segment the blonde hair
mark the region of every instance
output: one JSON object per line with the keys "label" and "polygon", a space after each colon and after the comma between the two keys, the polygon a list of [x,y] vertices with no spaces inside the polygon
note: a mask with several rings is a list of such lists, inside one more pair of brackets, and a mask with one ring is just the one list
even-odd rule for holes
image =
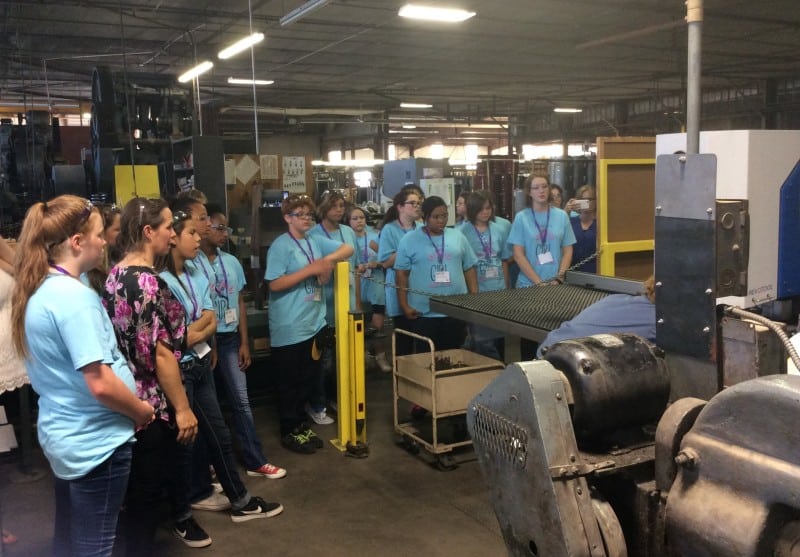
{"label": "blonde hair", "polygon": [[41,285],[49,273],[49,265],[65,251],[64,241],[75,234],[88,233],[90,226],[89,222],[91,214],[98,211],[87,199],[71,195],[62,195],[46,203],[42,202],[36,203],[29,209],[24,220],[15,257],[15,271],[16,281],[12,299],[12,338],[14,347],[19,355],[23,357],[27,356],[24,322],[28,300]]}
{"label": "blonde hair", "polygon": [[654,275],[650,275],[644,282],[644,288],[643,295],[645,295],[651,303],[655,303],[655,284]]}

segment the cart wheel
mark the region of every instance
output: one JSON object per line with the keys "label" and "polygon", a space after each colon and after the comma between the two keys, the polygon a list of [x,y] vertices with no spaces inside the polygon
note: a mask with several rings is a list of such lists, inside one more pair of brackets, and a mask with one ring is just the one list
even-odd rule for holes
{"label": "cart wheel", "polygon": [[420,447],[414,440],[402,435],[395,435],[395,442],[398,446],[402,448],[412,455],[417,455],[420,451]]}
{"label": "cart wheel", "polygon": [[459,466],[455,459],[451,455],[447,454],[446,454],[436,456],[435,465],[438,470],[443,471],[450,471],[454,470]]}

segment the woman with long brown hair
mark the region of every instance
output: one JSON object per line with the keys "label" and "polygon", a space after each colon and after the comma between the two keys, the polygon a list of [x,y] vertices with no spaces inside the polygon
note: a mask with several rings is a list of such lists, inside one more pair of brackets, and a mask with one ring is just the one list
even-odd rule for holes
{"label": "woman with long brown hair", "polygon": [[[172,213],[163,199],[134,198],[123,208],[119,245],[127,254],[109,273],[103,296],[121,350],[131,365],[138,397],[151,403],[156,410],[156,421],[136,433],[130,481],[123,520],[127,555],[151,555],[158,519],[157,509],[162,500],[162,485],[172,464],[177,443],[189,444],[195,439],[198,425],[182,384],[178,361],[185,349],[185,329],[183,308],[154,268],[156,257],[168,255],[174,237]],[[186,535],[204,539],[209,538],[189,515],[182,530]]]}
{"label": "woman with long brown hair", "polygon": [[46,203],[36,203],[29,210],[23,225],[15,265],[17,280],[13,297],[12,319],[14,347],[24,357],[33,388],[39,395],[38,438],[55,475],[56,516],[54,542],[55,552],[73,555],[110,555],[114,544],[117,519],[129,478],[134,430],[154,420],[154,407],[136,397],[134,380],[126,360],[118,349],[113,328],[96,294],[78,280],[79,275],[96,266],[103,255],[102,219],[90,201],[65,194]]}

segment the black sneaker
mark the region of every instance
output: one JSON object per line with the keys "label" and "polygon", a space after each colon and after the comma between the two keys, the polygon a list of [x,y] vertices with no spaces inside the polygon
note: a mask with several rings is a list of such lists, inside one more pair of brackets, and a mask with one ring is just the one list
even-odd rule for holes
{"label": "black sneaker", "polygon": [[296,429],[291,433],[286,435],[281,438],[281,445],[285,448],[291,451],[302,454],[313,454],[316,450],[315,445],[311,443],[302,430]]}
{"label": "black sneaker", "polygon": [[188,546],[194,548],[200,548],[210,546],[212,542],[211,537],[203,530],[193,517],[189,517],[188,519],[176,522],[172,529],[174,535]]}
{"label": "black sneaker", "polygon": [[266,518],[275,516],[283,512],[284,508],[280,503],[266,502],[261,497],[253,496],[245,507],[231,512],[231,520],[234,522],[243,522],[259,518]]}
{"label": "black sneaker", "polygon": [[300,427],[302,434],[306,439],[308,443],[312,445],[316,449],[321,449],[324,447],[324,443],[322,439],[306,424],[302,424]]}

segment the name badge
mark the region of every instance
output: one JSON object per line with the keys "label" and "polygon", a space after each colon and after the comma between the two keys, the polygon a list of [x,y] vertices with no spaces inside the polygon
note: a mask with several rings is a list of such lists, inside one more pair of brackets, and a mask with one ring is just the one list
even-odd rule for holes
{"label": "name badge", "polygon": [[372,269],[370,268],[368,268],[363,271],[362,276],[364,278],[369,278],[371,277]]}
{"label": "name badge", "polygon": [[449,271],[436,271],[434,281],[435,283],[444,284],[450,284],[450,275]]}
{"label": "name badge", "polygon": [[192,348],[195,353],[200,360],[210,353],[211,349],[207,342],[202,342],[193,346]]}
{"label": "name badge", "polygon": [[494,266],[489,266],[485,268],[484,276],[487,278],[498,278],[499,275],[498,268]]}
{"label": "name badge", "polygon": [[237,322],[237,311],[234,307],[226,310],[224,316],[224,320],[225,324],[231,324]]}
{"label": "name badge", "polygon": [[310,302],[318,302],[322,300],[322,293],[319,287],[314,288],[312,293],[306,295],[303,301]]}
{"label": "name badge", "polygon": [[544,253],[538,254],[538,263],[542,265],[555,262],[554,261],[553,257],[550,252],[548,252]]}

